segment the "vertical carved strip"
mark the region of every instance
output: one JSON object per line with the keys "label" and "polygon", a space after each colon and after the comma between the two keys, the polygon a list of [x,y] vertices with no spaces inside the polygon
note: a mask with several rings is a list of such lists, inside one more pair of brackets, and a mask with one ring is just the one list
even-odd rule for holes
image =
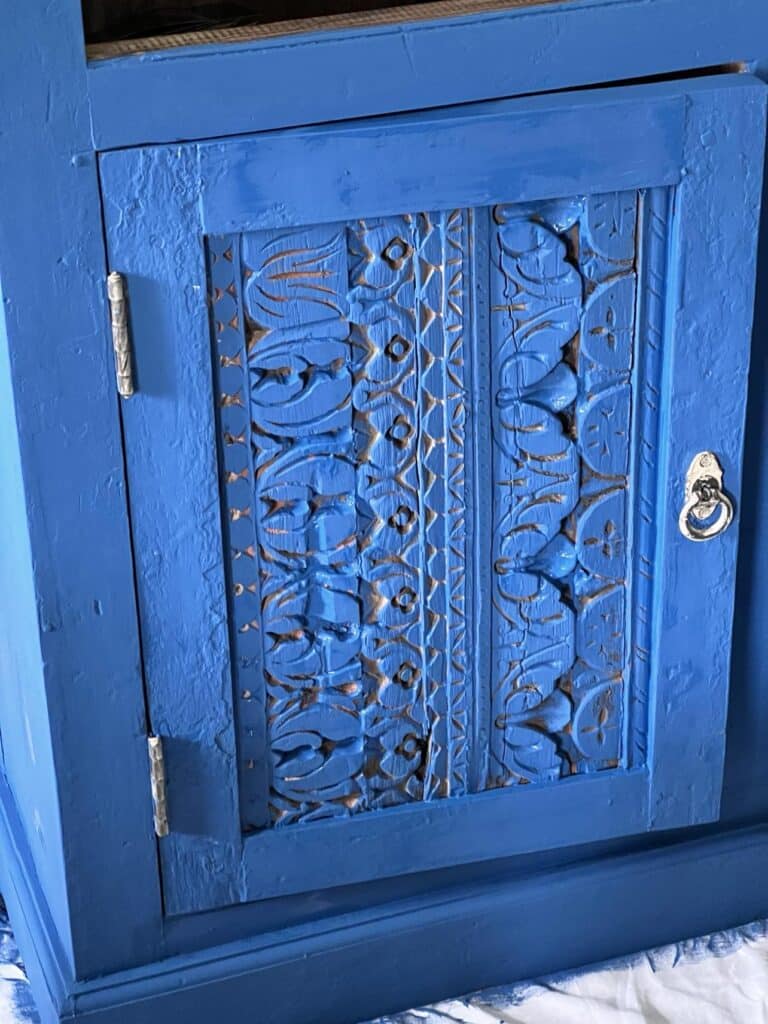
{"label": "vertical carved strip", "polygon": [[576,426],[581,462],[581,497],[574,521],[578,565],[572,584],[579,611],[576,632],[576,660],[572,680],[573,721],[566,746],[570,770],[581,772],[617,767],[626,753],[622,743],[628,674],[627,618],[629,525],[629,475],[631,450],[631,379],[635,346],[637,194],[633,192],[591,197],[586,203],[580,231],[580,266],[587,296],[581,322]]}
{"label": "vertical carved strip", "polygon": [[468,297],[471,285],[469,270],[472,214],[468,211],[451,211],[444,219],[445,241],[443,306],[446,391],[446,488],[447,492],[446,539],[448,588],[446,598],[449,616],[449,662],[448,671],[449,697],[448,710],[450,755],[448,785],[450,795],[463,795],[469,791],[470,748],[469,741],[472,682],[469,673],[467,650],[468,624],[467,593],[468,522],[467,517],[467,379],[465,363],[467,356],[471,312]]}
{"label": "vertical carved strip", "polygon": [[244,827],[263,828],[271,822],[268,805],[271,774],[266,733],[266,695],[262,659],[260,596],[254,498],[245,320],[241,292],[240,241],[237,236],[221,236],[208,239],[208,255],[214,347],[214,369],[220,430],[219,442],[224,506],[223,533],[230,557],[225,559],[229,585],[232,626],[233,670],[237,700],[240,755],[241,808]]}
{"label": "vertical carved strip", "polygon": [[421,443],[424,501],[428,521],[425,533],[425,558],[427,584],[426,630],[429,736],[425,782],[425,799],[465,794],[467,787],[468,753],[467,749],[468,699],[466,672],[466,612],[464,604],[466,557],[464,420],[465,412],[464,358],[465,276],[464,270],[468,241],[465,211],[424,215],[419,218],[418,304],[421,333],[422,370],[421,379]]}
{"label": "vertical carved strip", "polygon": [[491,296],[494,475],[494,595],[491,753],[488,785],[493,786],[558,778],[562,775],[615,767],[621,762],[627,666],[628,479],[631,448],[631,373],[635,338],[637,194],[623,193],[531,207],[496,208]]}
{"label": "vertical carved strip", "polygon": [[416,245],[414,217],[407,216],[350,225],[351,271],[350,316],[354,324],[353,335],[364,355],[355,386],[354,407],[357,441],[358,506],[362,537],[360,570],[364,592],[365,627],[363,649],[366,695],[366,774],[371,808],[423,799],[423,762],[428,739],[428,724],[425,705],[424,582],[423,544],[424,516],[418,454],[419,414],[419,355],[415,281]]}
{"label": "vertical carved strip", "polygon": [[[493,474],[492,489],[493,512],[492,719],[488,786],[492,787],[559,777],[562,765],[557,736],[570,720],[570,702],[562,685],[574,660],[574,606],[567,589],[558,582],[574,571],[575,553],[572,541],[561,528],[578,501],[579,469],[577,448],[561,415],[574,403],[577,385],[575,374],[564,358],[564,350],[577,336],[583,291],[580,275],[569,259],[566,242],[550,224],[534,218],[526,208],[498,208],[492,242],[491,305]],[[574,225],[579,209],[563,211],[566,229]]]}
{"label": "vertical carved strip", "polygon": [[352,396],[355,380],[355,354],[345,313],[348,282],[346,234],[342,227],[332,226],[292,232],[244,236],[245,292],[248,314],[248,359],[258,551],[261,580],[261,619],[268,730],[272,766],[271,807],[273,821],[279,825],[346,814],[365,806],[363,711],[365,698],[361,667],[363,608],[358,567],[355,452]]}
{"label": "vertical carved strip", "polygon": [[637,350],[638,372],[637,410],[635,428],[637,450],[635,459],[634,528],[633,545],[635,549],[633,591],[632,677],[628,727],[628,761],[633,767],[647,762],[647,744],[653,578],[655,529],[657,449],[667,264],[670,194],[667,189],[652,189],[642,196],[642,230],[640,250],[637,323],[640,343]]}

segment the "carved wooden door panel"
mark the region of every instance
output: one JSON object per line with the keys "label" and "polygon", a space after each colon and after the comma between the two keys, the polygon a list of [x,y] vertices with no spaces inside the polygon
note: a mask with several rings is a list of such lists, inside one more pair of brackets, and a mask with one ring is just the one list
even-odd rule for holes
{"label": "carved wooden door panel", "polygon": [[518,101],[360,124],[107,154],[101,161],[111,268],[126,275],[137,393],[122,406],[150,721],[165,747],[171,832],[160,844],[167,908],[173,913],[714,819],[719,814],[738,519],[706,543],[693,543],[679,528],[689,466],[698,452],[712,452],[706,495],[695,491],[693,513],[720,530],[738,496],[765,110],[763,87],[745,75]]}

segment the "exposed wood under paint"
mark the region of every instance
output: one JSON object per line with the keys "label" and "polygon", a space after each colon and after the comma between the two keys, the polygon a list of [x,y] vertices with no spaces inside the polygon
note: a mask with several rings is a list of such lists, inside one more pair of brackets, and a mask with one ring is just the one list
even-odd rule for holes
{"label": "exposed wood under paint", "polygon": [[243,43],[283,36],[314,32],[350,29],[360,29],[445,18],[451,18],[530,7],[540,7],[563,2],[563,0],[436,0],[430,2],[350,12],[209,29],[92,43],[87,46],[87,55],[90,61],[174,49],[180,47]]}

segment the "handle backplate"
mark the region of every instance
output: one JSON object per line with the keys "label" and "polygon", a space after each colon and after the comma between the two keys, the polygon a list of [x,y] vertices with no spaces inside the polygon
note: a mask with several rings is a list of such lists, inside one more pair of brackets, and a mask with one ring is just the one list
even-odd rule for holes
{"label": "handle backplate", "polygon": [[732,522],[734,511],[732,502],[723,489],[723,469],[716,455],[708,450],[697,454],[691,462],[686,475],[684,504],[679,517],[679,529],[685,538],[697,542],[709,540],[724,532]]}

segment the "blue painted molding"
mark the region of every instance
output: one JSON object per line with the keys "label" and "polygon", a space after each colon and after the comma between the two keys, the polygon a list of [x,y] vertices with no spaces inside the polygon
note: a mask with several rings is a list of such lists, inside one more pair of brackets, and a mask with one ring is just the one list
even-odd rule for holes
{"label": "blue painted molding", "polygon": [[[170,1024],[241,1016],[245,1007],[258,1006],[259,1024],[306,1024],[307,1006],[314,1006],[312,1024],[353,1024],[371,1016],[429,1002],[461,992],[597,962],[692,935],[730,927],[768,912],[768,888],[764,868],[768,850],[768,828],[741,830],[648,852],[608,857],[555,871],[507,872],[486,881],[432,888],[428,894],[280,931],[269,931],[226,945],[220,945],[85,982],[73,982],[62,963],[63,955],[49,945],[51,933],[35,878],[26,874],[25,836],[15,827],[8,789],[0,784],[0,843],[9,854],[0,869],[0,878],[25,962],[32,977],[43,1024],[83,1021],[89,1024],[155,1024],[159,1016]],[[590,928],[560,928],[563,905],[572,919],[591,922]],[[393,927],[400,935],[395,986],[391,955]],[[595,885],[609,913],[594,915]],[[344,984],[329,984],[329,979],[344,977]]]}
{"label": "blue painted molding", "polygon": [[[696,935],[736,925],[768,911],[768,893],[764,869],[768,838],[764,828],[727,834],[715,840],[679,844],[675,849],[602,861],[598,881],[592,864],[544,875],[473,886],[390,907],[386,914],[364,921],[346,920],[296,937],[275,935],[163,964],[160,970],[150,969],[82,987],[74,993],[75,1009],[94,1024],[153,1024],[158,1011],[168,1021],[206,1020],[242,1012],[242,1006],[259,1006],[260,1024],[307,1024],[307,1006],[313,1006],[312,1024],[356,1024],[367,1017],[429,1002],[472,989],[538,976],[545,971],[563,970],[660,945],[685,935]],[[562,928],[562,906],[567,907],[570,919],[590,923],[590,927]],[[391,953],[393,927],[400,936],[395,970]],[[595,916],[595,887],[606,913]],[[344,977],[344,984],[329,984],[329,979]]]}
{"label": "blue painted molding", "polygon": [[[489,205],[499,201],[502,194],[517,203],[679,183],[684,162],[686,91],[696,96],[732,84],[737,92],[755,81],[748,76],[730,76],[608,90],[587,90],[563,96],[539,96],[360,122],[262,134],[195,145],[197,165],[190,167],[190,186],[199,188],[202,229],[208,235],[367,217],[373,208],[379,216],[401,214],[404,194],[411,208],[426,210]],[[142,162],[155,163],[163,153],[173,160],[174,146],[131,150],[131,155],[106,153],[100,160],[103,175],[116,179],[120,159],[124,161],[123,188],[132,187],[126,175],[142,173]],[[389,169],[385,176],[370,175],[372,159]],[[268,167],[283,166],[278,189]],[[303,169],[312,160],[312,187],[308,189]],[[590,146],[584,146],[584,124],[590,122]],[[108,200],[114,203],[116,180]]]}
{"label": "blue painted molding", "polygon": [[619,81],[753,60],[762,55],[768,35],[768,12],[762,0],[652,0],[574,0],[560,4],[516,9],[478,16],[265,40],[248,44],[185,48],[91,63],[87,72],[94,144],[99,149],[229,135],[293,125],[315,123]]}

